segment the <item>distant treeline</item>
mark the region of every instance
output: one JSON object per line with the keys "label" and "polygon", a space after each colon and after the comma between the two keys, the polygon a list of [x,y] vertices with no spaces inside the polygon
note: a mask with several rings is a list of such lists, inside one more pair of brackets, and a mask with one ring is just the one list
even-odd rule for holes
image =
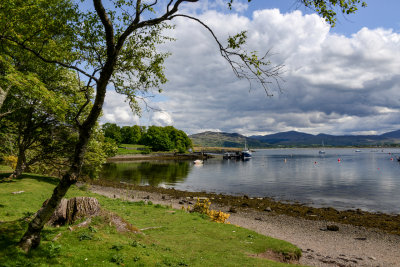
{"label": "distant treeline", "polygon": [[192,143],[190,139],[186,134],[186,133],[171,126],[162,127],[156,126],[151,126],[149,127],[136,125],[130,126],[123,126],[121,127],[113,123],[105,123],[102,127],[105,137],[112,139],[118,144],[138,144],[148,146],[154,151],[167,151],[176,150],[181,153],[185,152],[192,147]]}

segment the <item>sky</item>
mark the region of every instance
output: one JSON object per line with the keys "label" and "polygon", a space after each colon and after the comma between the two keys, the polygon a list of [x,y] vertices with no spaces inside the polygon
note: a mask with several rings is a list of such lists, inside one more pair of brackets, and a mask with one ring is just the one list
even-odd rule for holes
{"label": "sky", "polygon": [[110,89],[107,93],[101,122],[116,123],[121,126],[138,124],[147,126],[152,125],[164,126],[171,125],[190,134],[211,131],[238,133],[249,136],[262,135],[294,130],[314,134],[323,133],[336,135],[353,134],[379,134],[400,129],[400,16],[394,13],[400,10],[400,0],[366,0],[368,6],[349,16],[339,15],[336,27],[332,28],[312,11],[298,5],[295,0],[270,0],[236,1],[236,5],[231,12],[227,12],[222,0],[210,1],[201,0],[196,4],[188,4],[182,12],[194,15],[209,25],[221,41],[243,30],[247,31],[246,51],[256,51],[261,55],[268,51],[270,63],[284,66],[278,86],[271,84],[268,92],[274,95],[269,97],[260,86],[254,83],[250,86],[247,81],[237,79],[226,60],[220,56],[218,48],[211,36],[201,25],[186,19],[177,19],[173,21],[177,28],[167,34],[177,39],[159,48],[172,53],[164,65],[168,82],[162,86],[163,91],[146,101],[141,117],[133,115],[123,97]]}

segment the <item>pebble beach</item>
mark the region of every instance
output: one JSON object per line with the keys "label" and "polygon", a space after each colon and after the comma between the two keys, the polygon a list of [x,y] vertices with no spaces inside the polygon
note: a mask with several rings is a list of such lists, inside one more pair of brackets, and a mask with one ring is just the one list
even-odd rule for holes
{"label": "pebble beach", "polygon": [[[400,235],[386,233],[378,229],[374,229],[337,223],[333,224],[339,229],[336,231],[327,230],[327,226],[332,225],[333,223],[321,220],[309,220],[302,218],[276,214],[272,211],[257,211],[250,208],[232,211],[230,207],[217,204],[213,204],[212,208],[218,210],[230,213],[229,222],[236,225],[253,230],[261,234],[280,239],[285,240],[301,248],[302,252],[302,256],[299,262],[300,264],[310,266],[400,266]],[[90,190],[95,193],[103,195],[111,198],[122,198],[129,201],[134,201],[149,200],[156,204],[169,205],[175,208],[179,209],[184,205],[191,204],[193,200],[185,198],[177,198],[156,192],[150,192],[95,185],[91,185]]]}

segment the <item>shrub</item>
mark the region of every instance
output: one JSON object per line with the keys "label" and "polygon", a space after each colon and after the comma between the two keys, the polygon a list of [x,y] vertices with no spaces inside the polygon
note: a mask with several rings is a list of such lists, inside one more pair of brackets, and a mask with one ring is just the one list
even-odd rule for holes
{"label": "shrub", "polygon": [[16,156],[10,155],[8,156],[3,156],[3,160],[5,163],[5,164],[9,166],[13,169],[17,168],[16,167],[18,158]]}
{"label": "shrub", "polygon": [[190,206],[186,209],[190,212],[198,212],[198,213],[207,215],[213,221],[220,223],[225,223],[228,218],[229,218],[230,214],[222,212],[223,211],[210,210],[210,207],[211,203],[208,199],[200,200],[198,197],[197,201],[193,207]]}

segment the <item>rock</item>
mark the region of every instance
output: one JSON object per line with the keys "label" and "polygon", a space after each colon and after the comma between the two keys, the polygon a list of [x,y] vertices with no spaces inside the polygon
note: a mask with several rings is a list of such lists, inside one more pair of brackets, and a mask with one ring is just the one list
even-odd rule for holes
{"label": "rock", "polygon": [[263,221],[262,220],[262,218],[260,217],[256,217],[255,220]]}
{"label": "rock", "polygon": [[249,196],[245,195],[242,197],[245,199],[249,199]]}
{"label": "rock", "polygon": [[150,197],[148,194],[147,196],[142,199],[148,199],[149,201]]}
{"label": "rock", "polygon": [[329,231],[339,231],[339,227],[336,225],[327,225],[327,228],[325,228]]}
{"label": "rock", "polygon": [[227,212],[233,213],[237,213],[237,211],[234,207],[230,207],[229,211]]}
{"label": "rock", "polygon": [[358,240],[364,241],[368,239],[365,237],[357,237],[353,239]]}
{"label": "rock", "polygon": [[263,210],[267,212],[272,212],[272,209],[269,207],[268,207]]}
{"label": "rock", "polygon": [[249,207],[249,204],[247,203],[242,203],[241,206],[244,207]]}
{"label": "rock", "polygon": [[186,203],[183,201],[179,201],[180,206],[181,205],[184,205]]}
{"label": "rock", "polygon": [[368,258],[375,261],[377,259],[375,257],[371,256],[368,257]]}

